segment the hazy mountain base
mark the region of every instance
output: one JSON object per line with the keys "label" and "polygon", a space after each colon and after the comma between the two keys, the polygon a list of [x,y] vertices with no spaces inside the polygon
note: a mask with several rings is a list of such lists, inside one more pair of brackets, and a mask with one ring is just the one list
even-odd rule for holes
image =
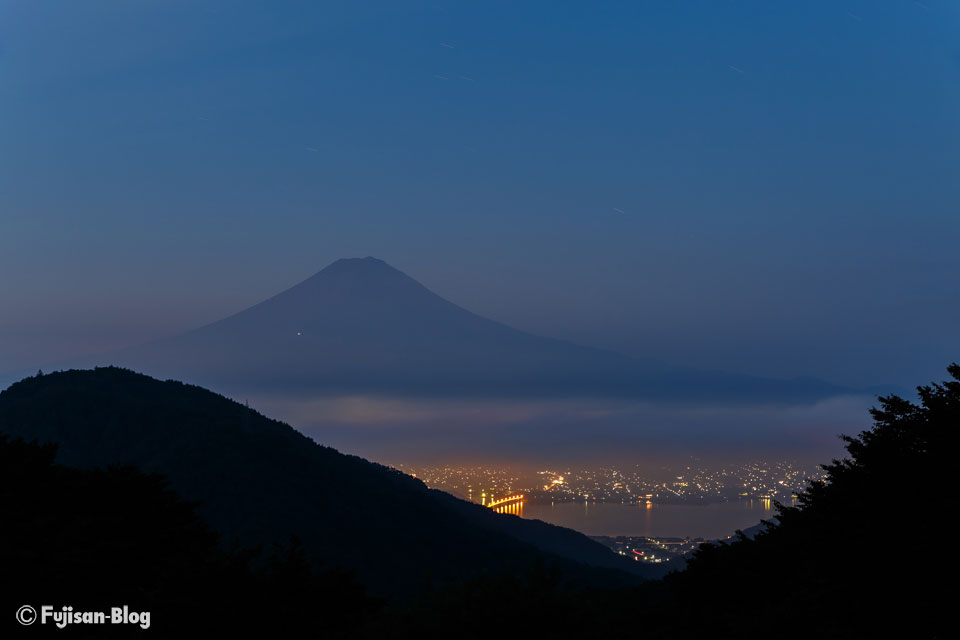
{"label": "hazy mountain base", "polygon": [[[699,371],[529,334],[480,316],[443,299],[407,275],[374,258],[340,260],[278,295],[216,322],[182,334],[115,352],[41,366],[46,370],[101,365],[121,365],[159,377],[188,381],[239,399],[247,398],[320,441],[375,459],[420,461],[466,450],[515,455],[515,459],[609,457],[620,453],[670,455],[676,450],[703,457],[714,450],[733,455],[745,440],[762,453],[799,451],[810,460],[835,454],[835,434],[851,423],[836,414],[834,404],[870,404],[849,394],[872,395],[873,390],[849,389],[811,378],[773,379],[714,371]],[[697,452],[685,451],[693,440],[701,447]]]}
{"label": "hazy mountain base", "polygon": [[533,398],[598,397],[735,404],[807,403],[853,391],[811,377],[785,380],[673,367],[656,360],[633,358],[617,353],[530,334],[472,313],[440,297],[409,276],[373,257],[339,260],[304,281],[259,304],[192,331],[89,360],[83,366],[117,364],[159,376],[186,380],[235,395],[281,392],[305,398],[359,393],[416,398],[476,397],[487,398]]}

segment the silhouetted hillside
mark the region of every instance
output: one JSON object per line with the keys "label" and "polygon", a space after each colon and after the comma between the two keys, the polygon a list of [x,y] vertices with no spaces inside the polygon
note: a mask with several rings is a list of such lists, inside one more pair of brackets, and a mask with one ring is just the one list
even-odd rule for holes
{"label": "silhouetted hillside", "polygon": [[287,540],[292,533],[300,538],[307,553],[326,563],[358,570],[359,579],[382,593],[414,593],[422,584],[455,581],[482,571],[522,567],[537,558],[566,568],[568,575],[582,581],[624,583],[625,573],[580,570],[577,561],[599,567],[637,569],[604,547],[575,532],[550,525],[502,515],[433,490],[403,473],[316,444],[289,426],[267,418],[239,404],[201,388],[172,381],[162,382],[120,368],[105,368],[88,371],[69,371],[24,379],[0,393],[0,432],[59,444],[58,463],[85,468],[121,463],[168,475],[173,488],[189,499],[200,501],[200,512],[223,534],[227,544],[236,539],[246,545]]}
{"label": "silhouetted hillside", "polygon": [[[53,464],[57,446],[35,444],[0,436],[0,564],[3,568],[0,596],[5,612],[1,626],[3,637],[43,637],[66,633],[72,637],[126,637],[145,632],[151,637],[176,638],[188,636],[276,633],[311,628],[321,629],[328,638],[354,633],[380,605],[364,596],[363,589],[348,575],[333,568],[312,572],[296,547],[279,548],[252,567],[253,550],[240,549],[227,552],[217,546],[217,534],[196,515],[194,505],[183,501],[158,474],[147,475],[131,467],[114,467],[104,470],[80,470]],[[38,610],[46,603],[60,612],[65,605],[76,611],[99,611],[124,604],[132,612],[149,612],[149,618],[119,626],[73,626],[61,631],[49,623],[24,628],[15,622],[13,611],[26,603]]]}
{"label": "silhouetted hillside", "polygon": [[676,368],[654,360],[642,360],[607,351],[532,335],[477,315],[447,301],[383,261],[369,258],[338,260],[305,281],[265,301],[229,317],[181,335],[104,356],[89,364],[116,365],[219,389],[318,394],[377,393],[430,396],[596,396],[741,402],[810,401],[850,391],[815,379],[777,380],[741,375]]}

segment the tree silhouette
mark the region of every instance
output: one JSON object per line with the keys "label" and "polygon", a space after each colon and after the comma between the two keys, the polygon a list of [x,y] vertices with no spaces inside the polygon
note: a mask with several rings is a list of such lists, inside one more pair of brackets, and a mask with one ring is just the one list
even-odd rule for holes
{"label": "tree silhouette", "polygon": [[682,572],[668,577],[663,586],[643,590],[655,605],[648,606],[662,629],[724,637],[750,632],[773,632],[786,637],[861,637],[894,633],[916,638],[938,638],[946,630],[947,592],[941,584],[950,552],[947,524],[956,452],[952,445],[960,419],[960,365],[948,366],[952,381],[918,387],[919,405],[895,395],[879,398],[880,406],[871,410],[874,425],[856,436],[842,436],[849,456],[822,466],[828,474],[799,494],[797,507],[777,506],[779,525],[769,525],[752,540],[741,536],[730,544],[704,544]]}
{"label": "tree silhouette", "polygon": [[[308,631],[327,637],[350,636],[379,604],[368,599],[350,574],[332,569],[315,571],[297,543],[277,548],[268,560],[258,562],[256,549],[221,550],[217,535],[195,512],[196,504],[182,500],[159,474],[145,474],[132,467],[113,467],[103,470],[79,470],[54,464],[57,445],[32,443],[0,436],[0,563],[4,573],[0,589],[4,625],[16,625],[12,613],[21,605],[73,606],[75,610],[101,611],[127,604],[134,611],[151,611],[151,637],[183,637],[187,634],[291,633]],[[91,637],[130,632],[108,626],[70,628],[71,636]]]}

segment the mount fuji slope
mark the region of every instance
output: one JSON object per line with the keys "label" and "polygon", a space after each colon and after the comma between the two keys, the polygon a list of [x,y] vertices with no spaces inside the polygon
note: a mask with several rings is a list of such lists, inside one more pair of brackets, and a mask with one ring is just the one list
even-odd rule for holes
{"label": "mount fuji slope", "polygon": [[816,379],[776,380],[749,376],[673,368],[658,361],[631,358],[621,354],[530,334],[469,312],[431,292],[415,280],[377,258],[340,259],[308,279],[257,305],[187,333],[101,357],[84,365],[121,365],[153,374],[233,390],[280,390],[313,394],[365,393],[427,396],[554,397],[560,396],[623,397],[651,400],[757,402],[810,401],[843,393],[847,390]]}

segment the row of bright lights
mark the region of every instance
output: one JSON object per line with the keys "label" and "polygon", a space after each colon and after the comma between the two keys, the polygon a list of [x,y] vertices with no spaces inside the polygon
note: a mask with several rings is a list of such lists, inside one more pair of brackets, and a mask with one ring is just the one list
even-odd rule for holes
{"label": "row of bright lights", "polygon": [[524,496],[523,494],[518,494],[513,496],[512,496],[495,501],[489,503],[487,506],[491,508],[510,502],[515,502],[523,500]]}

